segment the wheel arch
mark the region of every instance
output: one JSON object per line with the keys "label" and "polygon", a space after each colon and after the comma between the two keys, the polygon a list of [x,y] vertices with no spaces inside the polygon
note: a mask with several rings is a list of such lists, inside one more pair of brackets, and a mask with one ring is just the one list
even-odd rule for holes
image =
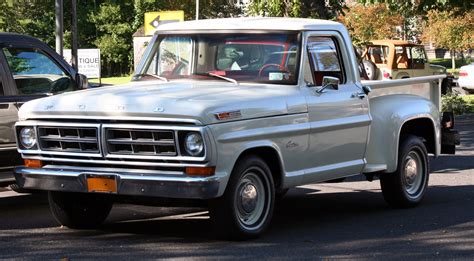
{"label": "wheel arch", "polygon": [[281,187],[283,183],[284,171],[283,163],[281,159],[281,155],[276,148],[270,145],[264,145],[262,146],[248,147],[241,151],[235,162],[234,162],[232,170],[234,170],[239,161],[246,156],[250,155],[254,155],[261,158],[268,166],[270,168],[272,177],[274,178],[275,190]]}

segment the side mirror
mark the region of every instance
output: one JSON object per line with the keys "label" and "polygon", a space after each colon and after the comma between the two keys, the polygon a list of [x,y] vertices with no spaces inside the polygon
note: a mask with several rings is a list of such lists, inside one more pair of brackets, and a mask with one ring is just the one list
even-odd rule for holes
{"label": "side mirror", "polygon": [[88,89],[89,87],[88,79],[85,75],[77,73],[76,76],[76,84],[78,88],[78,89],[82,90],[84,89]]}
{"label": "side mirror", "polygon": [[322,82],[322,87],[316,91],[319,93],[322,93],[325,89],[330,88],[337,90],[339,89],[340,79],[335,77],[329,76],[324,76]]}

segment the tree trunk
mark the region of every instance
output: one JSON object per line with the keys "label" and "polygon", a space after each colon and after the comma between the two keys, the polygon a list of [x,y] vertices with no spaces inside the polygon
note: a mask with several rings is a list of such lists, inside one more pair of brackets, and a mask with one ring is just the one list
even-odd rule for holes
{"label": "tree trunk", "polygon": [[456,67],[455,62],[455,54],[456,54],[455,50],[453,50],[451,51],[452,65],[452,66],[453,71]]}

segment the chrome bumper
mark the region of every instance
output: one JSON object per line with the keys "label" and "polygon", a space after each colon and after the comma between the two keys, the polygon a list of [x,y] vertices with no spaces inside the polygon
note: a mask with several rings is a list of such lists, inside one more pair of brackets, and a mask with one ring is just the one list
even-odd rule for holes
{"label": "chrome bumper", "polygon": [[35,168],[17,167],[15,170],[15,179],[20,187],[28,189],[70,192],[88,192],[86,177],[88,175],[99,175],[115,176],[117,183],[117,195],[145,196],[173,198],[206,199],[217,197],[219,189],[220,181],[218,177],[195,177],[161,174],[150,174],[142,175],[134,173],[121,173],[97,170],[95,171],[73,169]]}

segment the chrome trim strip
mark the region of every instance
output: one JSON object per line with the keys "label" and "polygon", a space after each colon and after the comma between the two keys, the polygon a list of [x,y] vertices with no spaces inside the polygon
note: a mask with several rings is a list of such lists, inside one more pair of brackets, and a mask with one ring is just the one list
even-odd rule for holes
{"label": "chrome trim strip", "polygon": [[48,157],[38,156],[23,155],[23,159],[33,159],[48,162],[54,161],[55,162],[65,162],[76,163],[97,164],[120,165],[133,166],[166,167],[205,167],[211,164],[208,162],[202,162],[200,165],[199,163],[185,162],[170,163],[164,162],[153,162],[131,161],[120,161],[106,160],[102,160],[86,159],[74,158],[52,158]]}
{"label": "chrome trim strip", "polygon": [[[102,167],[101,166],[100,171],[115,173],[119,172],[128,173],[131,175],[135,174],[156,175],[185,175],[183,171],[178,170],[174,171],[170,170],[151,170],[147,169],[127,168]],[[50,164],[43,166],[43,169],[69,170],[78,170],[92,172],[97,172],[97,167],[76,166],[64,165],[56,165]]]}
{"label": "chrome trim strip", "polygon": [[175,118],[153,117],[129,116],[103,116],[99,115],[95,116],[89,116],[80,114],[82,115],[33,115],[28,119],[24,119],[29,121],[32,120],[36,120],[40,119],[41,120],[45,119],[50,120],[73,120],[77,119],[82,120],[92,120],[96,121],[101,120],[106,120],[127,121],[135,121],[158,122],[167,122],[189,124],[193,124],[197,126],[201,126],[203,125],[200,120],[191,119]]}

